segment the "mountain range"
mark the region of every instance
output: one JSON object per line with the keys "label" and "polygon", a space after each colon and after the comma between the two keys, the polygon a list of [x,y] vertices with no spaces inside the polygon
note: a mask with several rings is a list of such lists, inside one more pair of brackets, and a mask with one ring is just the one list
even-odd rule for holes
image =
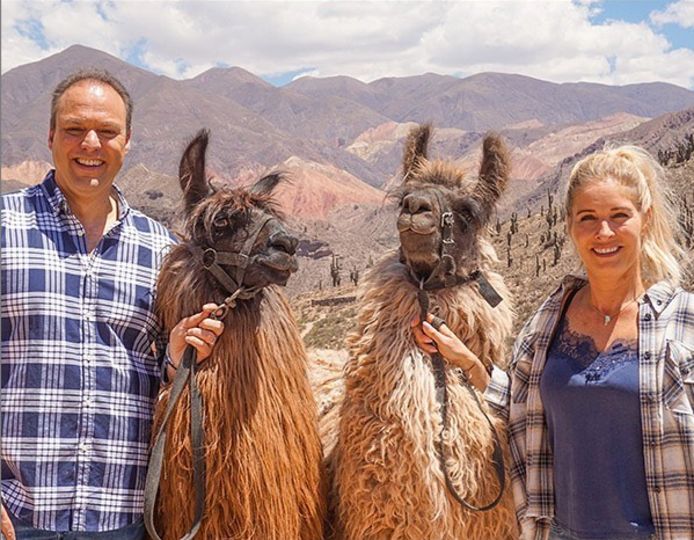
{"label": "mountain range", "polygon": [[132,147],[118,181],[132,204],[171,224],[175,221],[179,193],[176,172],[184,144],[203,126],[212,130],[207,169],[216,182],[234,184],[250,182],[265,170],[276,169],[286,172],[290,180],[277,194],[294,227],[305,238],[306,274],[324,273],[332,253],[344,254],[344,268],[353,268],[395,244],[392,212],[387,203],[388,190],[398,184],[403,143],[411,126],[428,121],[435,127],[430,153],[454,159],[474,172],[478,164],[482,138],[490,129],[502,133],[511,150],[513,166],[510,186],[500,208],[500,215],[540,204],[547,189],[560,189],[574,161],[605,144],[638,143],[653,152],[672,150],[694,131],[694,91],[662,82],[616,86],[588,83],[553,83],[519,75],[485,72],[464,78],[429,73],[413,77],[384,78],[368,83],[344,76],[323,78],[302,77],[280,88],[239,67],[213,68],[189,80],[176,80],[150,72],[95,49],[75,45],[51,57],[12,69],[2,75],[0,110],[2,189],[7,190],[38,182],[49,167],[50,155],[46,145],[51,91],[60,80],[77,69],[87,67],[107,68],[127,86],[135,103]]}

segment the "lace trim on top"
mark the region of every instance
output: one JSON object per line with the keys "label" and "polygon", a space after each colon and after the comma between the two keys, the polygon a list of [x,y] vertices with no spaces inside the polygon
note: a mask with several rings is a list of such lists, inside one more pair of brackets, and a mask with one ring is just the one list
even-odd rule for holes
{"label": "lace trim on top", "polygon": [[582,369],[587,384],[604,379],[608,374],[626,363],[636,361],[638,357],[638,339],[616,339],[605,351],[599,351],[592,336],[577,333],[570,328],[567,317],[563,317],[559,329],[552,345],[553,351],[564,354],[577,362]]}

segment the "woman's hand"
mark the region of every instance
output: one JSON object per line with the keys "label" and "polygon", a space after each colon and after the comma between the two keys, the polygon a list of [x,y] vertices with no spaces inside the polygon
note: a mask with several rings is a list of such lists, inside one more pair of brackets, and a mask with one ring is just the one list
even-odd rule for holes
{"label": "woman's hand", "polygon": [[[463,370],[467,375],[469,381],[481,391],[485,390],[489,382],[489,376],[482,363],[470,349],[454,334],[443,320],[442,324],[433,314],[429,313],[426,321],[420,323],[419,316],[412,321],[412,327],[416,343],[420,349],[431,355],[438,351],[446,361]],[[432,324],[436,319],[439,323],[437,330]]]}

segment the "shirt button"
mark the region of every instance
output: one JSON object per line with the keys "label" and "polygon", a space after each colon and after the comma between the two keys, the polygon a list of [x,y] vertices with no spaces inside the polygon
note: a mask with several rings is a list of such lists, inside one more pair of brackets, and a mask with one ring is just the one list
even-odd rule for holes
{"label": "shirt button", "polygon": [[644,351],[644,358],[647,360],[651,358],[651,353],[650,351],[646,351],[645,353]]}
{"label": "shirt button", "polygon": [[81,453],[85,453],[88,451],[89,447],[88,443],[87,442],[83,442],[79,444],[79,449]]}
{"label": "shirt button", "polygon": [[661,488],[658,486],[657,485],[654,489],[655,493],[659,494],[660,492],[661,494]]}
{"label": "shirt button", "polygon": [[646,321],[650,321],[652,317],[650,313],[646,313],[648,314],[645,314],[644,319]]}

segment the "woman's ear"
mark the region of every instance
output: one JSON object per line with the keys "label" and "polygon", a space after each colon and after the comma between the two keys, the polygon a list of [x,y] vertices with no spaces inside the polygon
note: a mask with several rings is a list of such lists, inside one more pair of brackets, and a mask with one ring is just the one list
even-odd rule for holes
{"label": "woman's ear", "polygon": [[643,214],[642,223],[642,227],[641,231],[642,235],[649,231],[652,217],[652,208],[650,208],[645,212]]}

